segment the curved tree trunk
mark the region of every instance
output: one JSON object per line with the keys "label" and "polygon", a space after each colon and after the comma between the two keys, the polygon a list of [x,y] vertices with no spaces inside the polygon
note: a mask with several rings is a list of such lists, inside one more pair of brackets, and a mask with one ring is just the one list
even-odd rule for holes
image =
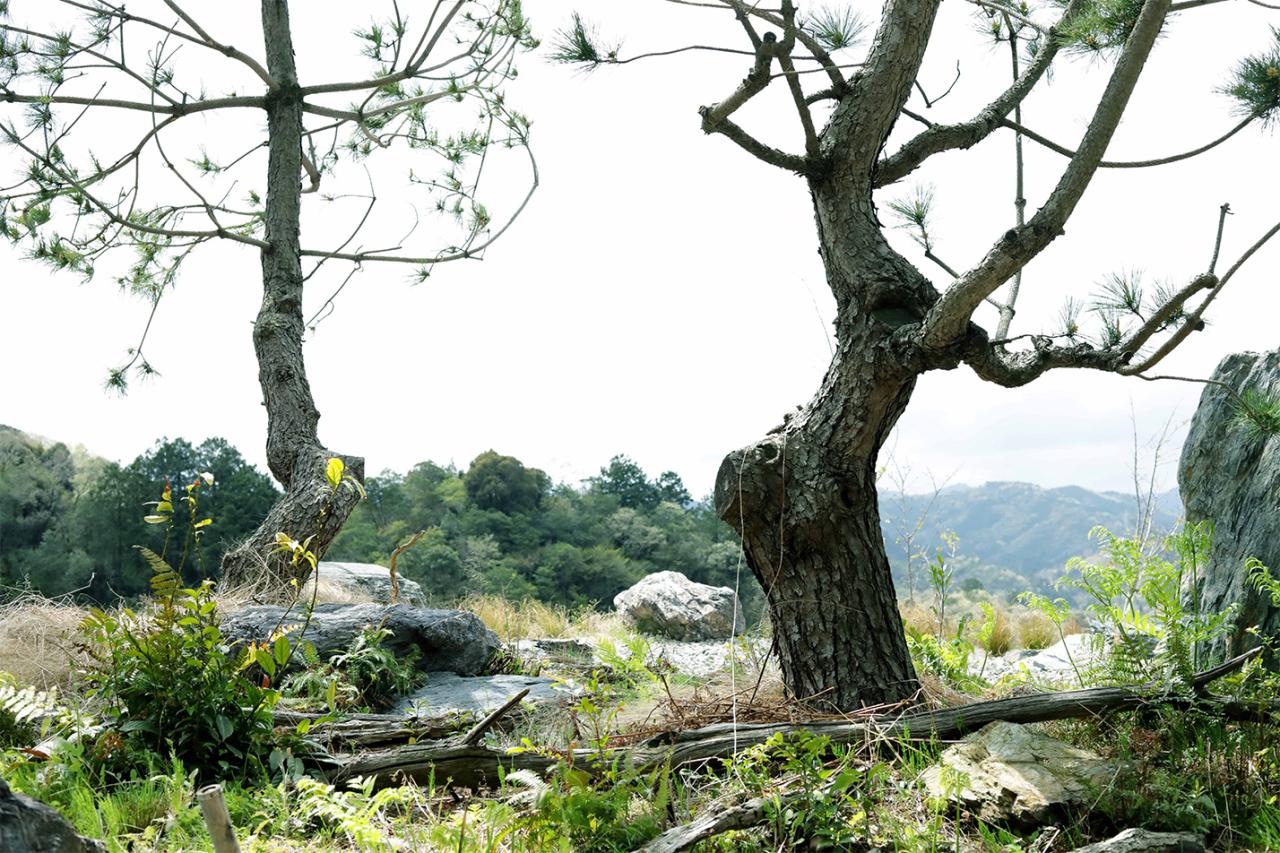
{"label": "curved tree trunk", "polygon": [[[845,710],[911,698],[919,689],[905,641],[879,520],[874,454],[909,398],[915,381],[909,380],[894,389],[843,383],[841,388],[824,388],[810,405],[760,442],[730,454],[721,466],[716,485],[716,506],[722,517],[741,533],[747,563],[767,595],[775,644],[789,693]],[[845,455],[830,448],[831,429],[847,410],[862,408],[877,397],[890,404],[876,424],[857,431],[870,440],[870,452]]]}
{"label": "curved tree trunk", "polygon": [[868,176],[834,174],[811,181],[823,260],[837,305],[837,351],[817,395],[761,441],[730,454],[720,468],[715,489],[717,511],[742,537],[746,561],[766,592],[776,645],[787,690],[798,698],[812,697],[843,710],[912,698],[919,688],[906,644],[881,529],[875,480],[878,452],[909,401],[918,374],[946,360],[926,365],[898,331],[918,322],[935,298],[923,277],[885,243],[872,204]]}
{"label": "curved tree trunk", "polygon": [[268,71],[279,86],[268,95],[267,111],[269,142],[268,176],[265,206],[265,238],[271,248],[262,252],[263,300],[252,332],[268,422],[267,457],[270,469],[286,492],[255,533],[225,556],[222,564],[223,582],[231,586],[268,579],[269,584],[283,590],[297,573],[286,556],[273,553],[278,532],[304,543],[318,557],[329,546],[359,498],[354,488],[333,489],[325,479],[326,460],[339,455],[351,475],[363,480],[363,459],[328,452],[316,436],[319,416],[306,376],[303,354],[304,319],[302,314],[303,280],[299,250],[303,114],[293,51],[287,0],[262,0],[262,18]]}

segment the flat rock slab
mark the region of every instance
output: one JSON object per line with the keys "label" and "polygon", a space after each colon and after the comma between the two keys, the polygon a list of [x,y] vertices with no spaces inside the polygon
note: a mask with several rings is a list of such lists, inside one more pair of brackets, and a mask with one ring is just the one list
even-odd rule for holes
{"label": "flat rock slab", "polygon": [[[747,671],[752,658],[763,659],[769,654],[770,642],[761,638],[726,640],[679,641],[653,637],[648,640],[648,663],[655,664],[660,660],[679,673],[704,678],[729,670],[735,654],[739,655],[739,671]],[[568,665],[583,670],[604,664],[594,643],[580,639],[551,638],[518,640],[511,645],[515,655],[523,660],[536,663]],[[616,652],[623,657],[629,657],[630,651],[627,646],[619,644]]]}
{"label": "flat rock slab", "polygon": [[512,646],[516,655],[525,660],[551,663],[564,662],[587,665],[598,662],[594,644],[589,641],[575,638],[548,638],[546,639],[524,639],[515,641]]}
{"label": "flat rock slab", "polygon": [[1012,823],[1028,827],[1038,826],[1064,816],[1071,808],[1086,805],[1093,794],[1106,785],[1113,775],[1114,766],[1093,752],[1068,745],[1031,728],[1013,723],[994,722],[944,751],[939,764],[925,771],[922,780],[931,796],[940,800],[956,801],[983,820],[998,823]]}
{"label": "flat rock slab", "polygon": [[[327,584],[333,584],[372,599],[375,603],[390,604],[392,599],[392,588],[389,568],[375,564],[335,561],[321,561],[313,578],[318,578],[322,588]],[[425,593],[416,581],[398,575],[399,603],[417,607],[425,607],[428,602]],[[311,582],[309,578],[308,590]]]}
{"label": "flat rock slab", "polygon": [[572,691],[553,679],[533,676],[503,675],[464,677],[451,672],[429,672],[426,685],[400,700],[394,710],[402,714],[425,713],[434,715],[469,712],[481,716],[499,708],[514,695],[527,687],[530,691],[523,701],[524,705],[542,706],[562,703],[572,696]]}
{"label": "flat rock slab", "polygon": [[0,851],[7,853],[106,853],[106,848],[100,842],[80,836],[58,811],[25,795],[12,792],[4,780],[0,778]]}
{"label": "flat rock slab", "polygon": [[1140,828],[1130,828],[1109,839],[1076,849],[1071,853],[1204,853],[1205,847],[1201,837],[1190,833],[1177,833],[1155,832]]}
{"label": "flat rock slab", "polygon": [[273,605],[259,605],[242,608],[223,620],[221,626],[224,637],[229,641],[260,642],[267,640],[279,625],[298,626],[288,634],[291,641],[311,641],[322,659],[344,650],[364,627],[381,625],[392,631],[383,644],[399,656],[406,655],[413,649],[420,651],[417,668],[428,671],[450,672],[468,676],[480,674],[501,645],[498,637],[474,614],[465,611],[416,608],[405,605],[343,604],[322,604],[316,606],[309,624],[301,628],[307,617],[300,607],[287,614],[285,608]]}

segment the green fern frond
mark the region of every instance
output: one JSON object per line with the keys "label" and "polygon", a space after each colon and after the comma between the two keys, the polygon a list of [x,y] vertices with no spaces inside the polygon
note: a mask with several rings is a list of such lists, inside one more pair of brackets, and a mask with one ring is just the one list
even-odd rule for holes
{"label": "green fern frond", "polygon": [[16,684],[4,683],[0,685],[0,713],[10,715],[17,724],[25,724],[56,714],[60,707],[54,694],[40,691],[33,687],[20,687]]}
{"label": "green fern frond", "polygon": [[144,546],[135,546],[142,555],[152,572],[150,583],[152,592],[158,600],[167,603],[171,603],[182,585],[180,577],[166,561],[152,550]]}

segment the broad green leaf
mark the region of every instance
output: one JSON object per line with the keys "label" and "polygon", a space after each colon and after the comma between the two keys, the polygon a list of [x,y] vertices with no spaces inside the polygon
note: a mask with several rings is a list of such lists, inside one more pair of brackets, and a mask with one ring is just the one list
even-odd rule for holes
{"label": "broad green leaf", "polygon": [[276,663],[271,653],[266,648],[260,647],[255,650],[254,656],[257,663],[269,677],[274,677],[276,670]]}
{"label": "broad green leaf", "polygon": [[273,646],[274,659],[280,666],[284,666],[289,657],[291,648],[288,638],[282,634],[276,637]]}

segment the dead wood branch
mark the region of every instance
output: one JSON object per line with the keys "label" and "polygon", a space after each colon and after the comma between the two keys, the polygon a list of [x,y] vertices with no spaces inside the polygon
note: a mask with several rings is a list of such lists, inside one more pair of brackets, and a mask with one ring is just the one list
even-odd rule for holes
{"label": "dead wood branch", "polygon": [[1132,687],[1102,687],[1008,698],[948,708],[853,721],[841,720],[794,724],[719,724],[687,731],[663,733],[638,744],[604,751],[576,749],[560,753],[547,750],[505,752],[456,740],[422,743],[349,757],[332,773],[336,782],[357,776],[376,778],[380,784],[391,784],[402,778],[448,780],[463,785],[496,779],[498,766],[511,770],[524,769],[542,773],[563,760],[584,768],[610,766],[616,759],[642,772],[667,763],[676,766],[728,758],[779,733],[807,732],[839,744],[870,743],[884,738],[951,739],[972,732],[993,721],[1027,723],[1110,714],[1159,705],[1187,706],[1194,704],[1235,719],[1276,722],[1277,708],[1249,708],[1207,696],[1193,700],[1190,695],[1201,693],[1208,684],[1235,671],[1261,652],[1257,648],[1196,675],[1182,691],[1156,681]]}

